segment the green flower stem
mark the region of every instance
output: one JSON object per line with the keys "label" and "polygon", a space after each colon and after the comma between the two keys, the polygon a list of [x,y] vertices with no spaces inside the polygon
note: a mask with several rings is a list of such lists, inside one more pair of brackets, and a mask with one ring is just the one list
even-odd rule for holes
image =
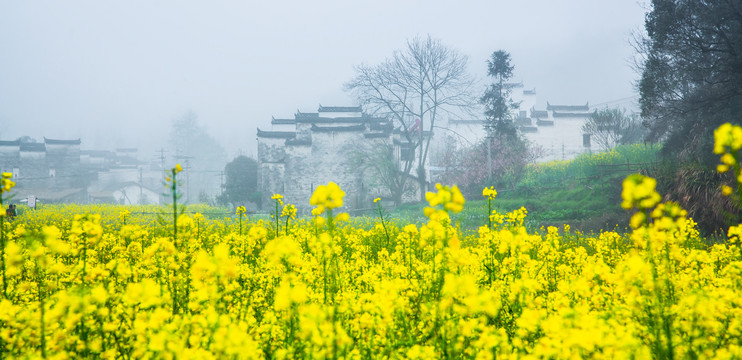
{"label": "green flower stem", "polygon": [[386,243],[386,247],[388,247],[390,242],[390,238],[387,227],[386,226],[383,214],[383,210],[381,205],[380,202],[376,202],[377,206],[377,211],[378,211],[381,222],[384,229],[387,241]]}

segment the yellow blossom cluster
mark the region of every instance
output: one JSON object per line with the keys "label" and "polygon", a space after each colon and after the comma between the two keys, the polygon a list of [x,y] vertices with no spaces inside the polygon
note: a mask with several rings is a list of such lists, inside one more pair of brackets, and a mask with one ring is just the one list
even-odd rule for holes
{"label": "yellow blossom cluster", "polygon": [[310,201],[310,205],[316,206],[313,212],[313,215],[318,215],[323,213],[327,210],[338,208],[343,206],[343,200],[345,193],[335,182],[330,182],[326,185],[319,185],[311,196]]}
{"label": "yellow blossom cluster", "polygon": [[742,149],[742,128],[738,125],[733,125],[729,123],[725,123],[714,131],[714,136],[715,142],[714,149],[714,153],[720,155],[731,152],[736,152]]}
{"label": "yellow blossom cluster", "polygon": [[497,192],[492,186],[488,188],[486,187],[484,188],[482,193],[483,197],[484,197],[489,200],[494,200],[497,194]]}
{"label": "yellow blossom cluster", "polygon": [[15,186],[15,181],[14,183],[11,179],[13,175],[13,174],[8,172],[4,172],[1,174],[0,181],[0,193],[10,192],[13,187]]}
{"label": "yellow blossom cluster", "polygon": [[295,219],[297,214],[297,209],[294,204],[289,204],[284,206],[282,210],[281,217],[286,217],[291,219]]}
{"label": "yellow blossom cluster", "polygon": [[636,207],[643,210],[652,208],[661,201],[661,196],[655,190],[657,183],[655,179],[638,174],[634,174],[628,176],[623,183],[622,197],[623,201],[621,205],[624,209],[629,209]]}
{"label": "yellow blossom cluster", "polygon": [[456,185],[450,187],[439,184],[436,185],[437,192],[427,192],[425,197],[432,208],[438,205],[442,205],[444,210],[456,213],[461,211],[465,202],[465,199]]}
{"label": "yellow blossom cluster", "polygon": [[[735,179],[738,192],[737,201],[742,201],[742,170],[740,167],[740,156],[739,152],[742,147],[742,127],[738,125],[733,125],[729,123],[725,123],[714,131],[715,144],[714,145],[714,153],[721,156],[720,158],[721,164],[717,165],[717,171],[723,174],[733,169],[733,175]],[[721,187],[722,192],[724,196],[730,196],[735,191],[732,187],[726,184]]]}

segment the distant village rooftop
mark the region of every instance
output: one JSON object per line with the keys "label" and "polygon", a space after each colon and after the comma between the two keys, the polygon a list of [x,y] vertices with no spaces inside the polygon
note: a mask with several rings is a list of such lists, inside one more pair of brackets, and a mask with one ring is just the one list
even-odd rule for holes
{"label": "distant village rooftop", "polygon": [[547,100],[547,110],[558,111],[572,112],[579,111],[585,111],[585,112],[589,111],[589,102],[586,102],[585,105],[554,105],[550,104]]}
{"label": "distant village rooftop", "polygon": [[362,110],[361,106],[354,106],[350,107],[344,106],[322,106],[320,103],[318,110],[318,112],[362,112]]}
{"label": "distant village rooftop", "polygon": [[44,143],[46,144],[61,145],[80,145],[81,143],[81,139],[68,140],[52,139],[51,139],[44,137]]}

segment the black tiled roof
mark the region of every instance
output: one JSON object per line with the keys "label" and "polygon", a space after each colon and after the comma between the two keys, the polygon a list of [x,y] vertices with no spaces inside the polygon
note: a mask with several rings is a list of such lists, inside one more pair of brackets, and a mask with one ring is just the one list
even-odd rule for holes
{"label": "black tiled roof", "polygon": [[294,119],[280,119],[272,118],[271,124],[276,125],[291,125],[296,123],[296,120]]}
{"label": "black tiled roof", "polygon": [[361,112],[362,110],[361,106],[348,107],[332,106],[329,107],[320,105],[319,106],[318,112]]}
{"label": "black tiled roof", "polygon": [[332,118],[322,117],[315,117],[313,118],[296,118],[296,122],[301,123],[362,123],[366,121],[362,118],[358,117],[349,117],[351,118],[345,117]]}
{"label": "black tiled roof", "polygon": [[537,121],[537,125],[540,126],[554,126],[554,121],[552,120],[544,120],[538,119]]}
{"label": "black tiled roof", "polygon": [[44,137],[44,142],[45,144],[66,145],[78,145],[82,144],[80,139],[72,140],[67,140],[51,139]]}
{"label": "black tiled roof", "polygon": [[269,138],[282,138],[287,139],[294,138],[296,134],[295,132],[272,131],[263,131],[258,128],[257,131],[257,135],[258,137]]}
{"label": "black tiled roof", "polygon": [[301,119],[310,118],[318,118],[320,114],[316,113],[303,113],[297,110],[297,114],[296,112],[295,117],[296,119],[303,118]]}
{"label": "black tiled roof", "polygon": [[377,123],[385,123],[389,121],[385,118],[365,117],[335,117],[337,118],[319,117],[310,118],[296,118],[296,123],[350,123],[363,124],[367,123],[372,124]]}
{"label": "black tiled roof", "polygon": [[589,111],[589,101],[588,103],[587,101],[585,105],[554,105],[550,104],[547,100],[547,110],[560,111]]}

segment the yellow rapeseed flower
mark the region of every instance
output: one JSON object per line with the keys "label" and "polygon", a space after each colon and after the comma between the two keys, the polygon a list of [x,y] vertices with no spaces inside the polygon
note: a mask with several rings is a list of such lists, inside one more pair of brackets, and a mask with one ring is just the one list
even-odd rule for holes
{"label": "yellow rapeseed flower", "polygon": [[444,209],[455,213],[461,211],[465,202],[465,199],[456,185],[451,187],[439,184],[436,184],[437,193],[427,192],[425,196],[431,207],[434,207],[442,204]]}
{"label": "yellow rapeseed flower", "polygon": [[628,176],[624,181],[622,195],[623,201],[621,205],[624,209],[630,209],[636,206],[638,209],[648,209],[652,208],[661,201],[661,196],[655,190],[657,184],[655,179],[638,174],[634,174]]}
{"label": "yellow rapeseed flower", "polygon": [[497,194],[497,192],[492,186],[488,188],[486,187],[484,188],[482,193],[484,197],[490,200],[494,200]]}
{"label": "yellow rapeseed flower", "polygon": [[285,205],[282,210],[281,217],[287,217],[291,219],[295,219],[296,217],[297,211],[296,207],[292,204],[288,204],[290,205]]}
{"label": "yellow rapeseed flower", "polygon": [[336,216],[336,220],[339,222],[345,222],[349,221],[349,214],[344,212],[345,213],[341,213]]}
{"label": "yellow rapeseed flower", "polygon": [[0,180],[0,193],[7,192],[9,192],[16,184],[11,180],[12,176],[12,173],[7,172],[3,172],[2,174],[2,178]]}
{"label": "yellow rapeseed flower", "polygon": [[[343,206],[343,198],[346,194],[335,182],[331,182],[326,185],[319,185],[315,190],[310,199],[310,204],[319,207],[321,206],[328,210],[341,207]],[[324,212],[324,210],[320,213]]]}

